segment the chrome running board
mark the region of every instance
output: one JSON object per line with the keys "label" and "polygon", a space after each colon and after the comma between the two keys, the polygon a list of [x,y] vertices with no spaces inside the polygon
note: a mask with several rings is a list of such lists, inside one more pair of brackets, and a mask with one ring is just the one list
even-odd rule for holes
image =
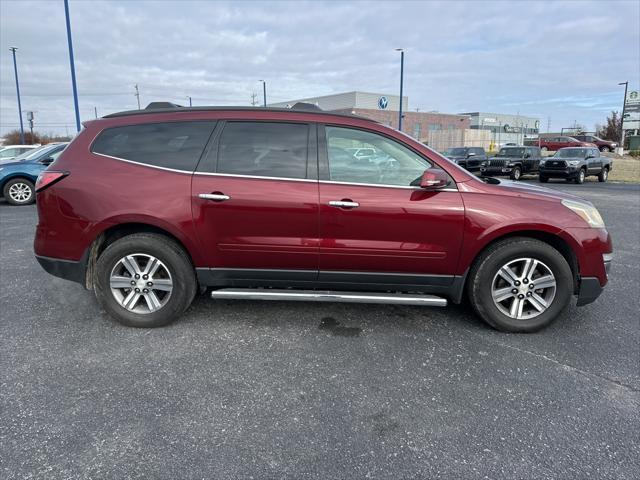
{"label": "chrome running board", "polygon": [[215,299],[236,299],[293,301],[335,302],[410,305],[434,306],[443,307],[447,306],[447,300],[433,295],[390,293],[353,292],[311,290],[269,289],[261,289],[223,288],[211,292],[211,297]]}

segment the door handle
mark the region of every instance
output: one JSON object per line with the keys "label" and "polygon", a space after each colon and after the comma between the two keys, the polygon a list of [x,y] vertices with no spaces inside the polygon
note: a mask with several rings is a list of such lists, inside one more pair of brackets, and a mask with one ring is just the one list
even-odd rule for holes
{"label": "door handle", "polygon": [[198,194],[198,197],[202,199],[215,201],[216,202],[222,202],[230,199],[231,197],[227,195],[218,192],[216,193],[202,193]]}
{"label": "door handle", "polygon": [[344,199],[346,200],[337,200],[329,201],[328,204],[333,207],[350,209],[359,207],[359,203],[349,200]]}

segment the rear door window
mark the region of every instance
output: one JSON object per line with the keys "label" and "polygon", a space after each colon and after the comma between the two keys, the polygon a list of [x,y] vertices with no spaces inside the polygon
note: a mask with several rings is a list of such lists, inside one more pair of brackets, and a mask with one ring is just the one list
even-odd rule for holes
{"label": "rear door window", "polygon": [[182,170],[190,172],[194,170],[217,122],[169,122],[161,123],[143,124],[109,128],[103,131],[94,142],[91,151],[96,153],[158,167]]}
{"label": "rear door window", "polygon": [[252,176],[303,179],[307,178],[307,166],[309,135],[309,124],[298,123],[251,122],[227,122],[218,142],[217,163],[216,173]]}

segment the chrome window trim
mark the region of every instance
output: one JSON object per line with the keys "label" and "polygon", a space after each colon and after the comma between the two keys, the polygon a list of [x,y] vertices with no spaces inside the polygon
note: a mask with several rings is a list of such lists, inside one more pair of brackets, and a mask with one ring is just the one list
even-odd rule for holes
{"label": "chrome window trim", "polygon": [[197,171],[192,173],[195,175],[210,176],[216,176],[225,177],[257,179],[274,180],[278,180],[300,182],[311,182],[316,183],[319,181],[315,179],[303,179],[283,177],[269,176],[261,176],[238,174],[221,173],[207,172],[199,172]]}
{"label": "chrome window trim", "polygon": [[[320,180],[319,183],[324,184],[352,185],[357,186],[366,186],[373,187],[390,188],[403,189],[420,190],[424,190],[422,187],[416,186],[405,186],[382,184],[359,183],[355,182],[346,182],[326,180]],[[453,191],[457,192],[459,190],[456,188],[441,188],[443,189],[426,190],[424,191]]]}
{"label": "chrome window trim", "polygon": [[175,169],[148,164],[131,160],[125,159],[96,152],[90,152],[92,154],[107,158],[141,166],[146,167],[168,171],[178,173],[187,174],[191,175],[194,172],[187,170],[183,170]]}
{"label": "chrome window trim", "polygon": [[[300,179],[283,177],[259,176],[236,174],[205,172],[201,172],[175,169],[147,164],[95,152],[91,152],[92,154],[111,159],[144,167],[184,174],[206,176],[213,176],[256,179],[271,180],[287,181],[328,184],[363,186],[400,189],[421,190],[423,188],[416,186],[404,186],[380,184],[359,183],[309,179]],[[458,188],[441,188],[443,189],[429,190],[436,192],[457,192]]]}

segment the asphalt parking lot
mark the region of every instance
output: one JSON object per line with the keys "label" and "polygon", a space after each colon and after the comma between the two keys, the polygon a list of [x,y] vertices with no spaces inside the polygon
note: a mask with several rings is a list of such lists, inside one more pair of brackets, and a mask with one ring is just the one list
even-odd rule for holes
{"label": "asphalt parking lot", "polygon": [[182,320],[164,329],[144,330],[121,327],[100,310],[92,294],[75,284],[49,276],[37,265],[31,248],[36,219],[36,207],[12,207],[0,200],[0,379],[0,465],[2,478],[323,478],[493,478],[634,479],[640,477],[640,185],[587,183],[583,185],[552,183],[548,186],[571,191],[596,203],[614,238],[615,260],[608,288],[596,304],[570,309],[550,328],[530,336],[495,332],[476,319],[467,307],[432,308],[371,305],[197,300]]}

